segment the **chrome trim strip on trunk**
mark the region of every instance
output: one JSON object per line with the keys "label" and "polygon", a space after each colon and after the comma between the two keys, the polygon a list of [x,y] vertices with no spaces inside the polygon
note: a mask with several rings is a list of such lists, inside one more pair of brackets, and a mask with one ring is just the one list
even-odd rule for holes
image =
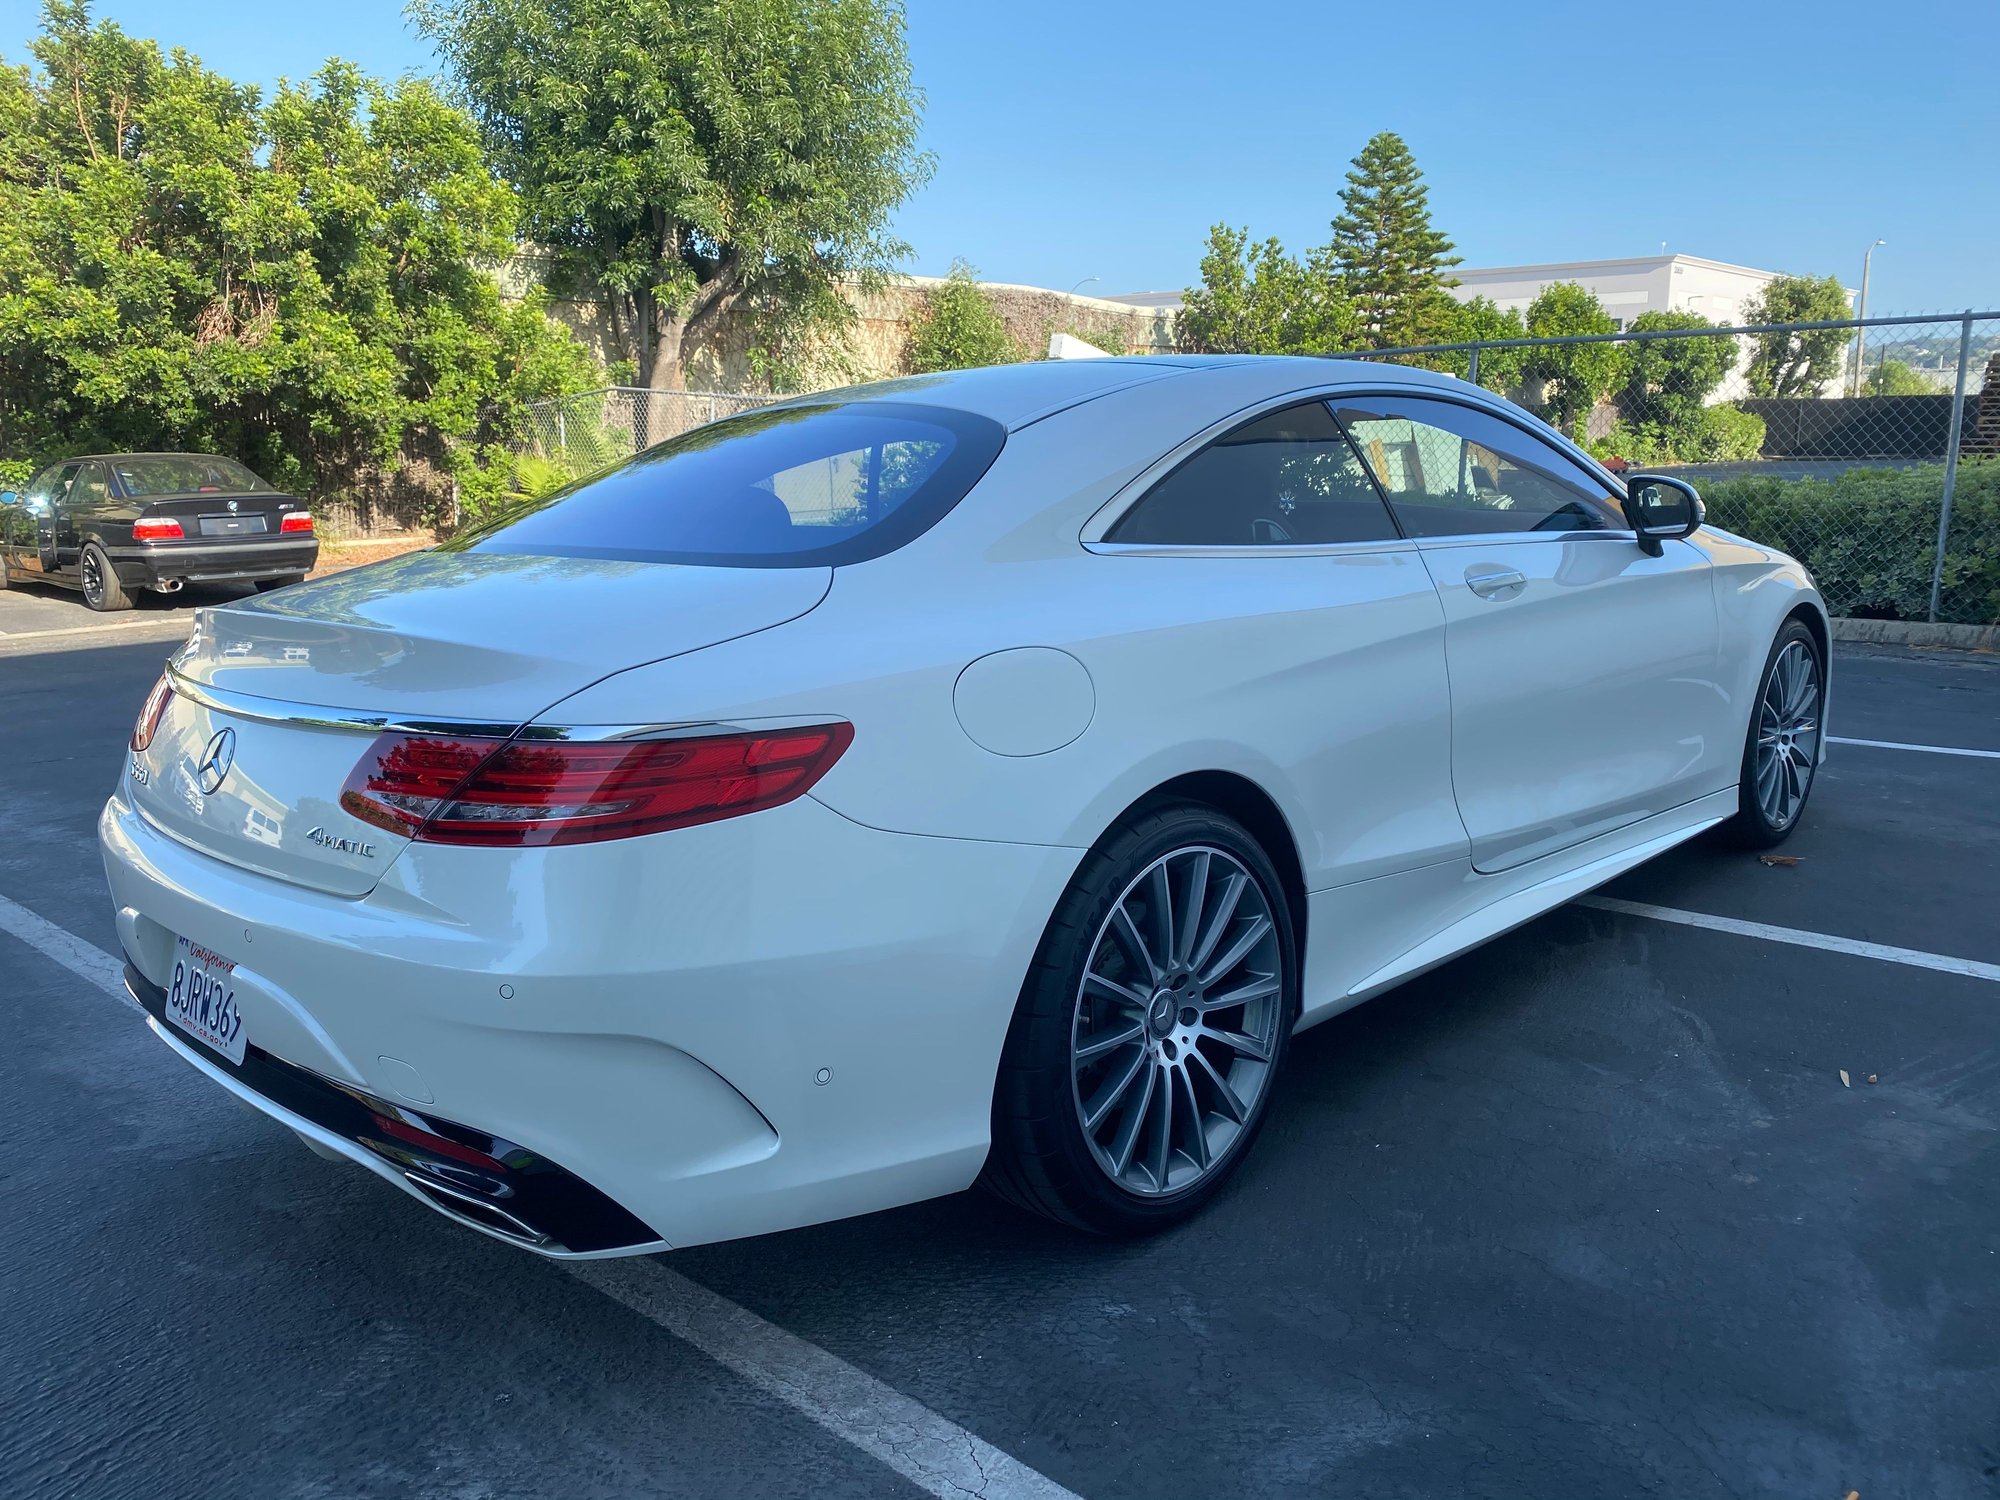
{"label": "chrome trim strip on trunk", "polygon": [[215,712],[252,721],[378,734],[390,732],[504,740],[511,739],[572,743],[694,737],[743,731],[815,726],[832,722],[842,716],[825,714],[770,717],[744,723],[708,720],[629,724],[575,725],[535,722],[502,722],[446,716],[414,717],[331,707],[245,694],[198,683],[170,662],[166,670],[174,693]]}

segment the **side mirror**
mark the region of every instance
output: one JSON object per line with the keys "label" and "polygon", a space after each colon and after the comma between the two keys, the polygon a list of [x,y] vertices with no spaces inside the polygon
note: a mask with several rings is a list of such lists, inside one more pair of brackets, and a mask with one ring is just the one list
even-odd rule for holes
{"label": "side mirror", "polygon": [[1642,473],[1627,476],[1626,514],[1642,548],[1652,555],[1660,555],[1665,540],[1686,538],[1703,523],[1704,510],[1696,489],[1685,481],[1670,476]]}

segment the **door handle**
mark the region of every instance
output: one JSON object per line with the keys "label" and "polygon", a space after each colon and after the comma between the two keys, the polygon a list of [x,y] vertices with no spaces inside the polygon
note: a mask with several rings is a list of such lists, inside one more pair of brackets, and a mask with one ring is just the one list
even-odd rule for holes
{"label": "door handle", "polygon": [[1483,598],[1509,598],[1525,587],[1525,577],[1519,570],[1491,565],[1476,565],[1467,568],[1464,576],[1468,588],[1475,594]]}

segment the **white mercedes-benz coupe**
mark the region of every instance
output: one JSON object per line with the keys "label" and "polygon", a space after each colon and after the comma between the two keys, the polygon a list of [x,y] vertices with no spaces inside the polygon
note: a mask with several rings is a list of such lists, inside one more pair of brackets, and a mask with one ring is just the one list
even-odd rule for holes
{"label": "white mercedes-benz coupe", "polygon": [[1286,1065],[1288,1038],[1719,823],[1762,845],[1796,827],[1822,753],[1830,633],[1820,596],[1796,561],[1703,524],[1695,492],[1673,477],[1613,475],[1537,420],[1474,386],[1416,370],[1318,359],[1161,357],[1034,364],[909,379],[795,399],[697,429],[433,550],[205,611],[142,709],[100,832],[130,987],[173,1052],[325,1153],[354,1160],[459,1222],[553,1256],[630,1254],[778,1230],[988,1184],[1022,1205],[1099,1232],[1133,1232],[1188,1216],[1244,1161]]}

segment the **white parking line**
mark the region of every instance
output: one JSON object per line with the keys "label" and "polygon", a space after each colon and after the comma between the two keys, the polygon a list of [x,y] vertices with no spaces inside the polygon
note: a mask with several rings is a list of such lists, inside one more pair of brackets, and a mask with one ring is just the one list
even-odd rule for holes
{"label": "white parking line", "polygon": [[[850,1445],[881,1462],[938,1500],[963,1500],[970,1495],[992,1500],[1079,1500],[1073,1493],[944,1417],[817,1346],[783,1330],[654,1260],[635,1258],[566,1264],[584,1283],[641,1314]],[[121,1003],[139,1009],[124,987],[122,961],[1,895],[0,927]]]}
{"label": "white parking line", "polygon": [[570,1263],[577,1277],[701,1350],[767,1394],[772,1395],[941,1500],[964,1500],[968,1495],[998,1500],[1077,1500],[1073,1493],[926,1407],[818,1347],[783,1330],[654,1260],[622,1259]]}
{"label": "white parking line", "polygon": [[1742,936],[1847,954],[2000,983],[2000,965],[1802,930],[1594,895],[1577,898],[1576,905]]}
{"label": "white parking line", "polygon": [[144,1011],[126,990],[123,978],[124,964],[109,954],[7,898],[0,895],[0,930],[10,933],[113,998],[136,1010]]}
{"label": "white parking line", "polygon": [[2000,759],[2000,751],[1938,746],[1835,736],[1827,736],[1828,742],[1832,744],[1967,757]]}

